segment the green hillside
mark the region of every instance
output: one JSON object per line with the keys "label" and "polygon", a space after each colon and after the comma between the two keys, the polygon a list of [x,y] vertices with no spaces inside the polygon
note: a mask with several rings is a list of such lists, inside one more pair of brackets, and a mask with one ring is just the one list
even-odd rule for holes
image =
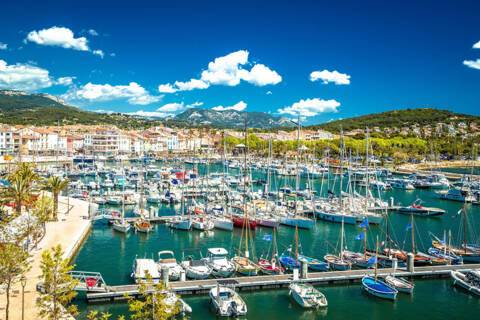
{"label": "green hillside", "polygon": [[476,116],[456,113],[446,110],[427,108],[420,108],[416,109],[410,109],[396,110],[378,113],[338,120],[308,127],[314,129],[321,129],[333,132],[339,132],[341,127],[345,131],[349,131],[355,129],[363,129],[367,127],[371,128],[376,127],[384,128],[389,127],[396,127],[398,128],[415,124],[422,126],[427,125],[435,126],[436,123],[465,122],[469,123],[474,122],[480,124],[480,117]]}
{"label": "green hillside", "polygon": [[67,105],[62,101],[53,96],[42,94],[28,94],[18,91],[0,90],[0,123],[15,125],[19,124],[24,125],[31,125],[44,126],[60,124],[62,125],[75,124],[87,124],[91,125],[100,124],[113,124],[123,128],[136,128],[154,125],[157,121],[153,121],[117,113],[111,114],[105,114],[87,111],[71,106]]}

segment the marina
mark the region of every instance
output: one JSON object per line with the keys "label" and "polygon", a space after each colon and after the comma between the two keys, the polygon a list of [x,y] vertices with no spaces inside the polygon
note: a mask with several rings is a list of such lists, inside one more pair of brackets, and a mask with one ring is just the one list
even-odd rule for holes
{"label": "marina", "polygon": [[[237,189],[241,194],[243,189],[235,184],[222,188],[222,182],[239,175],[239,182],[243,181],[241,162],[237,168],[228,168],[219,161],[198,163],[186,164],[159,162],[150,164],[152,171],[154,165],[163,173],[176,166],[187,172],[194,172],[196,177],[190,181],[190,190],[179,196],[180,202],[146,203],[145,214],[139,217],[132,206],[126,206],[124,221],[133,224],[139,219],[145,219],[153,223],[153,229],[149,234],[131,233],[124,235],[111,231],[108,221],[117,221],[122,218],[114,213],[120,205],[100,205],[97,215],[93,217],[94,230],[76,259],[76,270],[97,271],[102,277],[103,285],[81,294],[87,304],[79,303],[84,311],[94,308],[113,310],[123,310],[116,302],[124,301],[126,296],[138,294],[137,286],[131,283],[130,273],[125,272],[137,257],[151,258],[156,261],[156,252],[168,250],[180,266],[185,268],[186,256],[199,261],[208,256],[207,248],[215,248],[220,242],[226,250],[221,252],[228,257],[233,257],[245,232],[249,229],[251,255],[255,260],[265,256],[272,248],[272,231],[275,230],[278,255],[290,252],[294,259],[295,228],[281,223],[274,227],[258,226],[246,228],[239,227],[196,230],[191,227],[181,230],[171,227],[182,217],[182,221],[194,220],[202,216],[207,219],[221,216],[216,208],[222,208],[223,212],[246,212],[241,201],[227,206],[220,199],[224,193]],[[440,239],[446,230],[453,230],[457,239],[462,234],[457,234],[456,228],[462,230],[464,215],[458,214],[459,210],[467,212],[470,226],[476,223],[475,207],[455,202],[439,202],[434,189],[417,189],[412,192],[394,189],[378,191],[372,190],[383,201],[370,209],[384,217],[388,214],[388,222],[402,253],[409,251],[412,232],[417,237],[416,241],[422,252],[434,252],[434,248],[428,248],[432,233]],[[252,275],[236,273],[227,278],[210,276],[206,279],[188,279],[185,271],[178,269],[179,275],[169,279],[168,285],[171,291],[181,295],[187,303],[209,294],[212,289],[225,284],[234,288],[244,298],[249,295],[259,296],[265,290],[287,290],[294,281],[292,271],[276,275]],[[299,261],[314,261],[300,257],[311,256],[321,259],[316,263],[320,265],[323,256],[332,248],[342,248],[339,238],[341,223],[316,218],[311,209],[297,209],[297,213],[315,222],[311,229],[298,228]],[[284,186],[295,188],[295,176],[283,177],[257,166],[249,168],[248,179],[270,181],[269,190],[278,197],[275,190],[282,190],[294,202],[296,198],[305,204],[328,192],[324,185],[330,185],[339,193],[339,175],[331,174],[311,180],[306,176],[299,177],[299,187],[298,197]],[[400,254],[395,275],[413,281],[450,281],[452,270],[468,271],[480,268],[478,264],[438,265],[421,265],[416,254],[414,264],[418,264],[413,272],[406,270],[406,260],[402,262]],[[373,270],[353,268],[353,270],[317,272],[310,270],[304,279],[299,273],[298,283],[307,283],[323,288],[331,286],[361,287],[360,283],[365,276],[373,274]],[[351,251],[360,252],[359,241],[355,239],[361,230],[362,221],[355,218],[351,225],[345,224],[344,247]],[[85,259],[88,255],[85,250],[93,253],[98,245],[112,253],[109,259],[117,262],[114,269],[119,271],[114,275],[107,269],[111,263],[106,260],[93,262]],[[369,245],[369,250],[373,250],[373,237],[385,237],[386,223],[384,219],[378,223],[369,223],[366,241]],[[262,217],[261,210],[269,205],[269,201],[258,197],[254,201],[256,209],[246,209],[258,221]],[[412,223],[412,213],[395,214],[403,208],[421,210],[427,208],[434,213],[418,218]],[[393,274],[393,268],[381,265],[378,270],[378,276],[382,279]],[[347,196],[349,186],[353,186],[346,170],[343,189]],[[263,187],[251,183],[249,194],[253,195]],[[358,186],[358,191],[350,193],[358,196],[365,193],[365,187]],[[314,191],[317,195],[309,199],[305,191]],[[217,202],[204,193],[210,189]],[[203,195],[192,191],[196,188],[203,188]],[[145,180],[151,187],[150,176],[146,175]],[[179,171],[172,171],[173,179],[177,177]],[[196,318],[197,312],[194,307],[191,317]],[[136,163],[136,171],[142,171],[141,166]],[[365,198],[359,197],[359,203],[365,203]],[[408,226],[415,225],[415,232]],[[218,182],[214,182],[217,176],[221,178]],[[188,203],[195,203],[194,209]],[[206,183],[211,186],[205,190]]]}
{"label": "marina", "polygon": [[[204,294],[208,294],[209,290],[214,288],[219,284],[227,283],[239,291],[248,291],[266,290],[286,288],[294,281],[291,274],[283,275],[258,276],[250,277],[240,277],[224,279],[193,280],[189,281],[172,282],[168,285],[172,291],[183,296]],[[351,270],[347,271],[334,271],[326,272],[308,273],[305,278],[301,278],[297,281],[301,283],[308,283],[317,286],[335,285],[353,283],[358,283],[364,276],[372,273],[371,270]],[[416,279],[449,278],[451,271],[468,271],[480,268],[480,264],[473,264],[471,265],[437,266],[427,267],[418,267],[412,272],[405,270],[396,270],[395,275],[397,276]],[[127,296],[134,295],[138,295],[138,287],[135,285],[117,285],[113,286],[105,286],[102,290],[105,292],[97,292],[101,289],[93,289],[91,293],[87,292],[86,298],[89,303],[93,303],[125,300]],[[385,277],[394,273],[394,269],[381,269],[379,272],[379,277]]]}

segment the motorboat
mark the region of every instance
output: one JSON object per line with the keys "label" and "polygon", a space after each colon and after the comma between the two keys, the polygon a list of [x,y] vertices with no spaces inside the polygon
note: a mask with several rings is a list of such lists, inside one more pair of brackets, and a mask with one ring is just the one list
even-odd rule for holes
{"label": "motorboat", "polygon": [[162,251],[158,252],[158,262],[157,262],[160,273],[163,268],[168,268],[169,281],[170,280],[175,281],[180,279],[180,275],[183,270],[183,268],[178,264],[173,251],[172,251],[164,250],[166,251]]}
{"label": "motorboat", "polygon": [[212,272],[212,268],[208,265],[206,261],[201,259],[199,260],[194,260],[194,259],[190,257],[190,258],[186,260],[181,263],[181,266],[185,269],[187,278],[197,280],[206,279],[210,276]]}
{"label": "motorboat", "polygon": [[212,305],[216,312],[218,316],[232,317],[245,316],[247,313],[247,305],[237,292],[233,289],[226,286],[218,285],[211,289],[209,293],[210,298]]}
{"label": "motorboat", "polygon": [[135,259],[134,261],[133,268],[131,276],[137,284],[149,280],[150,277],[153,283],[159,283],[160,279],[160,274],[157,265],[153,259]]}
{"label": "motorboat", "polygon": [[225,278],[230,277],[235,271],[235,266],[232,262],[228,260],[228,251],[223,248],[209,248],[207,252],[207,257],[203,259],[206,261],[208,266],[212,269],[212,275],[216,277]]}
{"label": "motorboat", "polygon": [[289,290],[289,294],[294,300],[294,301],[304,308],[312,308],[327,307],[328,303],[325,295],[311,285],[304,283],[293,283],[289,285],[290,292]]}
{"label": "motorboat", "polygon": [[214,229],[214,222],[204,216],[200,216],[202,217],[197,217],[193,220],[192,224],[192,228],[197,230],[204,231],[209,231],[213,229]]}
{"label": "motorboat", "polygon": [[426,217],[431,216],[439,216],[444,214],[445,210],[438,208],[429,207],[425,207],[421,205],[421,200],[417,199],[414,203],[409,206],[401,207],[398,210],[399,213]]}

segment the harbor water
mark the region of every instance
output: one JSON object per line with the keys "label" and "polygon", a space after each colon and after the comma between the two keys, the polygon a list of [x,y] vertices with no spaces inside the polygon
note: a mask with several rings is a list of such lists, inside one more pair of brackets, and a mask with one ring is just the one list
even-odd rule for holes
{"label": "harbor water", "polygon": [[[453,287],[450,279],[436,279],[434,280],[415,280],[415,290],[412,296],[402,295],[394,302],[383,301],[367,295],[361,290],[361,283],[319,287],[328,299],[329,305],[326,310],[306,311],[289,299],[287,290],[273,290],[241,293],[248,306],[248,319],[315,319],[319,318],[344,319],[359,317],[370,319],[419,319],[427,317],[431,319],[456,319],[477,318],[480,311],[480,299]],[[164,250],[173,250],[178,261],[190,255],[198,258],[206,254],[207,249],[213,247],[224,247],[233,256],[238,248],[242,230],[236,229],[232,232],[217,230],[206,232],[173,230],[162,224],[155,225],[154,230],[148,234],[136,233],[132,231],[126,235],[115,232],[108,224],[102,221],[96,221],[89,236],[81,248],[74,261],[76,270],[100,272],[108,285],[116,285],[132,283],[131,273],[133,261],[137,257],[158,259],[157,252]],[[462,236],[462,225],[459,210],[463,207],[461,203],[440,200],[434,190],[418,189],[413,191],[391,190],[381,193],[382,200],[389,201],[392,196],[396,204],[409,205],[419,198],[423,200],[423,205],[441,208],[447,211],[444,215],[437,217],[415,217],[415,243],[418,251],[426,252],[430,245],[432,234],[442,238],[444,232],[450,230],[455,244]],[[337,253],[340,249],[340,224],[318,220],[313,230],[299,230],[300,251],[306,255],[320,259],[327,253]],[[391,212],[388,219],[393,238],[401,249],[411,250],[411,229],[407,227],[411,221],[409,216]],[[88,310],[97,310],[111,313],[116,315],[129,313],[125,303],[87,305],[80,295],[76,302],[81,312],[80,318],[84,319]],[[205,296],[185,297],[185,301],[191,305],[193,313],[189,316],[193,319],[203,319],[216,317],[209,307],[209,297]],[[469,242],[477,242],[480,228],[480,206],[467,205],[468,227]],[[259,227],[253,234],[254,242],[254,257],[265,255],[271,247],[271,242],[264,240],[266,234],[272,234],[272,229]],[[354,239],[362,230],[356,225],[345,225],[345,245],[348,250],[363,251],[363,242]],[[285,226],[279,226],[277,233],[277,240],[280,253],[293,245],[294,241],[295,229]],[[385,240],[385,225],[370,225],[367,234],[369,248],[374,249],[376,236]],[[175,213],[175,207],[160,205],[159,215],[171,215]],[[283,185],[288,184],[294,188],[294,179],[284,180],[277,178],[272,184]],[[313,188],[318,192],[326,193],[326,185],[320,186],[320,179],[316,179]],[[255,171],[254,178],[265,177],[265,173]],[[212,166],[209,171],[221,171],[221,166]],[[299,183],[304,189],[306,182],[303,178]],[[127,215],[133,215],[132,208],[128,207]],[[204,172],[206,168],[200,168],[200,173]],[[338,177],[332,176],[330,182]]]}

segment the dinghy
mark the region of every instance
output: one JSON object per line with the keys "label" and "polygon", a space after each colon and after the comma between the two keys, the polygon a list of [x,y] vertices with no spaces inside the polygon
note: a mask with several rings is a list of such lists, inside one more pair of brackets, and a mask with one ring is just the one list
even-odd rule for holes
{"label": "dinghy", "polygon": [[385,281],[390,287],[394,288],[400,292],[411,294],[412,293],[414,288],[414,284],[402,278],[398,278],[394,276],[385,276]]}
{"label": "dinghy", "polygon": [[479,271],[476,271],[464,273],[457,271],[451,271],[451,275],[453,279],[454,283],[454,285],[456,285],[463,288],[472,293],[480,296],[480,280]]}

